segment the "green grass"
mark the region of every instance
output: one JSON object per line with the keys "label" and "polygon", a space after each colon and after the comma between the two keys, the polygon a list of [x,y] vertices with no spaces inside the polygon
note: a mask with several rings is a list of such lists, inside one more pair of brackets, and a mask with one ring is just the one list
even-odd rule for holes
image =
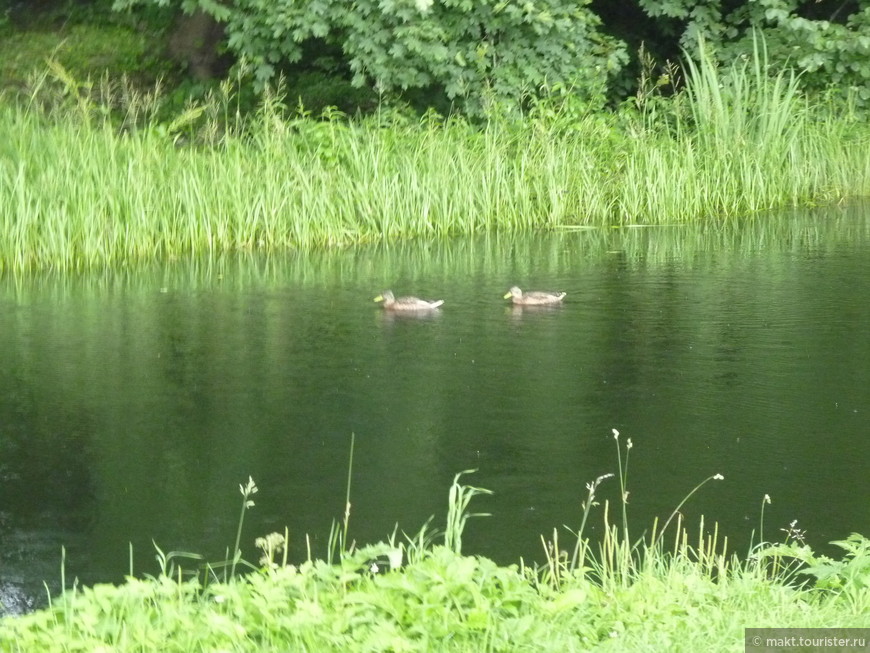
{"label": "green grass", "polygon": [[[461,553],[461,536],[469,516],[469,501],[486,490],[460,484],[459,473],[450,489],[445,532],[436,534],[427,525],[414,537],[392,535],[387,541],[359,548],[347,544],[348,513],[333,531],[331,561],[310,556],[300,564],[286,564],[285,536],[273,534],[256,542],[264,553],[257,570],[244,576],[219,574],[214,566],[193,578],[182,573],[171,556],[162,556],[161,575],[144,579],[128,578],[124,584],[69,588],[46,609],[28,615],[0,619],[0,651],[435,651],[742,651],[744,627],[870,627],[870,540],[856,535],[839,544],[846,551],[842,560],[819,557],[799,542],[800,533],[792,530],[783,545],[759,544],[744,561],[726,553],[727,545],[701,523],[693,545],[675,510],[663,527],[632,541],[624,515],[612,522],[604,505],[604,536],[597,546],[584,534],[599,485],[612,474],[589,484],[578,531],[569,532],[567,551],[560,546],[558,530],[545,544],[546,564],[535,568],[524,565],[499,566],[486,558]],[[621,490],[628,486],[628,440],[618,473]],[[242,490],[244,515],[256,490],[251,480]],[[715,479],[716,475],[699,484],[687,497]]]}
{"label": "green grass", "polygon": [[291,116],[273,99],[247,120],[237,117],[229,93],[192,107],[169,123],[156,121],[160,98],[139,95],[120,86],[107,89],[84,88],[59,65],[41,86],[64,103],[41,102],[39,90],[30,105],[0,103],[0,271],[39,269],[80,269],[239,250],[285,251],[414,238],[436,238],[496,231],[506,233],[563,227],[682,223],[709,219],[721,220],[778,207],[826,202],[870,193],[870,129],[843,109],[810,104],[799,96],[789,75],[769,76],[760,53],[755,60],[721,71],[705,60],[689,71],[689,88],[675,97],[646,103],[643,109],[591,114],[542,102],[521,121],[492,120],[484,126],[428,115],[419,121],[386,110],[372,117],[348,121],[338,114],[324,119]]}

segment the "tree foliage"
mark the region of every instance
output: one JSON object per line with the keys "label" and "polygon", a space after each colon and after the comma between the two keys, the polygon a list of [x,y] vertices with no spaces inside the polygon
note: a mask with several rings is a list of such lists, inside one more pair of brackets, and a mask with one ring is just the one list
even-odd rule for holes
{"label": "tree foliage", "polygon": [[[599,18],[582,2],[563,0],[361,0],[237,0],[223,5],[211,0],[184,0],[179,4],[187,11],[202,9],[226,24],[228,48],[249,65],[261,87],[273,79],[284,63],[299,62],[315,43],[323,46],[320,50],[340,49],[354,86],[370,86],[380,93],[390,95],[414,89],[432,90],[469,112],[480,113],[489,101],[513,103],[542,89],[569,88],[587,99],[602,98],[609,79],[628,61],[623,43],[601,32]],[[172,0],[118,0],[115,5],[120,8],[151,1],[166,4]]]}
{"label": "tree foliage", "polygon": [[601,103],[606,93],[628,94],[640,70],[628,65],[628,51],[638,52],[641,46],[664,62],[696,51],[701,37],[721,61],[729,62],[752,51],[753,38],[762,35],[770,64],[775,68],[791,67],[800,72],[803,89],[848,93],[870,108],[870,0],[627,0],[619,4],[606,0],[354,0],[115,0],[116,9],[148,4],[209,13],[226,26],[226,48],[246,63],[261,89],[290,65],[300,70],[343,74],[356,87],[370,89],[386,98],[416,93],[435,105],[440,98],[470,113],[482,113],[490,101],[515,104],[529,95],[558,88]]}
{"label": "tree foliage", "polygon": [[760,33],[766,45],[769,61],[777,67],[793,67],[802,73],[802,84],[805,89],[820,90],[833,88],[842,92],[851,91],[860,103],[870,106],[870,0],[747,0],[737,3],[726,0],[638,0],[642,8],[650,17],[676,21],[683,26],[679,41],[687,51],[694,52],[699,37],[714,47],[721,60],[730,61],[751,51],[753,38]]}

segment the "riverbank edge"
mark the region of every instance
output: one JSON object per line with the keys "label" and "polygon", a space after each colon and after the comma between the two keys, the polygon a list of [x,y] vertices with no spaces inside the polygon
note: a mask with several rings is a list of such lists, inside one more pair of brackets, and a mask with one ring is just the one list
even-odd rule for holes
{"label": "riverbank edge", "polygon": [[[726,552],[728,542],[719,542],[717,528],[700,524],[693,544],[676,510],[662,527],[633,542],[626,527],[611,523],[604,505],[605,534],[596,550],[583,533],[601,478],[590,484],[580,529],[560,545],[558,530],[544,544],[547,563],[534,567],[518,564],[500,566],[486,558],[462,553],[461,535],[470,514],[467,510],[471,498],[488,491],[459,483],[460,473],[450,490],[446,528],[438,534],[427,525],[413,537],[393,535],[384,542],[362,547],[348,544],[347,519],[333,529],[328,556],[288,565],[285,550],[287,532],[257,539],[263,557],[251,573],[235,575],[239,555],[192,577],[178,565],[191,554],[157,552],[162,568],[159,576],[129,577],[124,584],[69,588],[47,608],[27,615],[0,618],[0,650],[7,651],[322,651],[521,651],[744,650],[744,628],[870,627],[870,540],[856,534],[837,544],[845,553],[841,560],[815,555],[795,528],[786,533],[784,544],[759,544],[742,560]],[[240,525],[256,486],[249,480]]]}

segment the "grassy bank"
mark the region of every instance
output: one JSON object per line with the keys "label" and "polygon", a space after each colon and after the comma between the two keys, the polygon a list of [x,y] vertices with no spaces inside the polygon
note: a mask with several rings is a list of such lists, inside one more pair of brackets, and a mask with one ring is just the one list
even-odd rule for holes
{"label": "grassy bank", "polygon": [[[429,116],[419,121],[388,111],[366,119],[290,117],[278,102],[269,102],[255,115],[243,120],[234,115],[230,96],[216,98],[168,123],[148,120],[155,99],[97,92],[55,70],[65,101],[47,112],[32,105],[0,103],[0,270],[89,268],[203,252],[300,249],[374,241],[586,225],[656,224],[727,218],[776,207],[821,202],[870,193],[870,129],[845,109],[802,100],[787,72],[773,77],[757,59],[721,71],[706,63],[689,70],[689,87],[674,97],[644,97],[638,106],[608,113],[580,111],[568,104],[538,104],[521,120],[494,119],[484,126]],[[122,125],[108,117],[108,104],[127,112]]]}
{"label": "grassy bank", "polygon": [[[393,535],[388,541],[360,548],[348,544],[347,519],[335,528],[326,560],[310,557],[299,565],[288,565],[282,547],[285,536],[272,535],[257,541],[264,554],[259,569],[242,577],[234,574],[239,559],[191,578],[174,565],[182,558],[162,555],[161,575],[143,580],[130,577],[124,585],[68,589],[51,607],[29,615],[0,619],[0,650],[5,651],[436,651],[742,651],[745,627],[870,627],[870,541],[856,535],[840,545],[847,551],[842,561],[819,557],[799,542],[800,532],[791,529],[784,545],[760,545],[744,562],[727,554],[727,545],[702,525],[692,543],[676,512],[658,529],[635,541],[629,536],[624,503],[621,515],[609,520],[605,504],[605,535],[597,548],[584,534],[602,477],[589,484],[578,530],[557,532],[545,543],[546,563],[535,569],[522,565],[500,566],[485,558],[462,554],[462,535],[472,497],[486,491],[460,484],[458,474],[450,491],[446,527],[441,534],[425,528],[414,537]],[[252,483],[242,489],[245,507],[256,490]],[[625,492],[627,457],[618,479]]]}

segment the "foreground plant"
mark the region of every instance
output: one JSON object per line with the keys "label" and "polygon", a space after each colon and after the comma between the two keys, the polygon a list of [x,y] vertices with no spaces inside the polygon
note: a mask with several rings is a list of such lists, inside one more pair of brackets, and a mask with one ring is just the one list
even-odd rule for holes
{"label": "foreground plant", "polygon": [[[361,547],[350,545],[336,549],[333,564],[310,556],[300,564],[286,564],[286,533],[257,539],[264,554],[258,571],[208,583],[165,574],[144,581],[131,577],[121,586],[102,585],[65,591],[47,610],[0,620],[0,651],[289,651],[450,651],[709,650],[713,641],[720,650],[741,650],[744,627],[870,626],[870,540],[856,534],[839,544],[847,553],[842,562],[815,555],[804,545],[768,546],[745,561],[729,556],[700,524],[698,545],[690,546],[685,528],[677,528],[672,547],[665,548],[657,531],[633,544],[626,538],[628,522],[608,525],[597,555],[582,532],[603,476],[590,483],[573,556],[560,554],[555,537],[547,550],[555,553],[541,569],[520,565],[500,566],[484,557],[461,554],[461,539],[471,498],[489,491],[460,484],[463,472],[455,476],[448,495],[448,517],[445,531],[437,536],[425,526],[417,535]],[[770,556],[790,557],[809,564],[802,573],[817,580],[810,587],[795,586],[792,574],[770,574]],[[621,463],[622,501],[628,498],[626,467]],[[255,486],[251,480],[242,490],[246,510]]]}

